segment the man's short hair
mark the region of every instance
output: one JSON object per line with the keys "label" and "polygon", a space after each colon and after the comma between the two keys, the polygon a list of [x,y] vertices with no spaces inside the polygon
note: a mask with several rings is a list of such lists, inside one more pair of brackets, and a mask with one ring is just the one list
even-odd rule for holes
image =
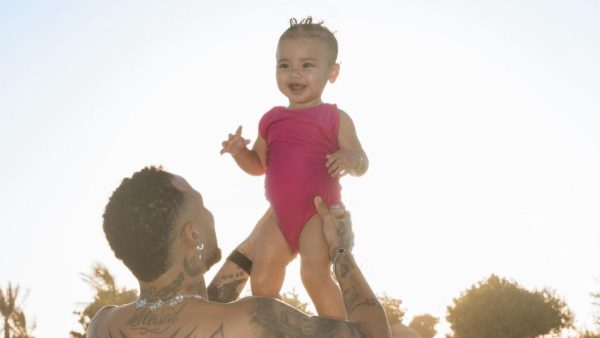
{"label": "man's short hair", "polygon": [[165,171],[160,167],[147,167],[135,173],[131,178],[125,178],[111,196],[103,214],[103,228],[107,239],[116,257],[121,260],[139,280],[148,282],[154,280],[165,272],[170,265],[169,258],[169,249],[173,241],[176,220],[184,200],[183,192],[176,188],[172,183],[173,175]]}

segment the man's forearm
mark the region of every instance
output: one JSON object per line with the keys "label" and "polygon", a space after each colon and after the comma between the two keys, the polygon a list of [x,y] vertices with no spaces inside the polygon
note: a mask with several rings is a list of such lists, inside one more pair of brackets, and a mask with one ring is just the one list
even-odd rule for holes
{"label": "man's forearm", "polygon": [[349,320],[357,325],[361,331],[369,337],[391,337],[391,333],[384,310],[382,306],[368,284],[353,258],[352,254],[348,253],[336,258],[334,267],[335,269],[335,274],[341,288]]}
{"label": "man's forearm", "polygon": [[253,150],[243,148],[233,157],[239,167],[247,173],[251,175],[257,176],[261,175],[265,173],[265,169],[257,153]]}
{"label": "man's forearm", "polygon": [[237,264],[229,260],[226,260],[211,282],[207,289],[208,296],[210,301],[225,303],[234,301],[238,298],[249,278],[249,274]]}

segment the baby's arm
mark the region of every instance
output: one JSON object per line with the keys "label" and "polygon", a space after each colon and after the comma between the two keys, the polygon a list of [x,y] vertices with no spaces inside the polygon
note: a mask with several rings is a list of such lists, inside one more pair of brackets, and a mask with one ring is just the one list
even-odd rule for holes
{"label": "baby's arm", "polygon": [[338,134],[338,142],[341,150],[327,156],[327,166],[330,174],[334,177],[340,177],[349,174],[356,176],[361,176],[367,171],[369,163],[368,158],[361,145],[357,135],[353,121],[344,111],[339,110],[340,116],[340,122]]}
{"label": "baby's arm", "polygon": [[225,153],[230,153],[240,168],[250,175],[258,176],[265,173],[266,157],[266,142],[262,137],[258,136],[252,150],[247,149],[246,145],[251,141],[241,137],[242,128],[240,125],[234,134],[230,134],[227,141],[222,142],[222,146],[221,155]]}

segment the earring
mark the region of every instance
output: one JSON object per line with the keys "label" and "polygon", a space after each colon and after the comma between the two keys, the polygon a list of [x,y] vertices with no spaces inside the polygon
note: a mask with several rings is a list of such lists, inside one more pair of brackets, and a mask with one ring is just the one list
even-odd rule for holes
{"label": "earring", "polygon": [[196,253],[198,257],[199,260],[203,259],[202,258],[202,252],[204,248],[204,244],[203,243],[199,243],[201,244],[196,247]]}

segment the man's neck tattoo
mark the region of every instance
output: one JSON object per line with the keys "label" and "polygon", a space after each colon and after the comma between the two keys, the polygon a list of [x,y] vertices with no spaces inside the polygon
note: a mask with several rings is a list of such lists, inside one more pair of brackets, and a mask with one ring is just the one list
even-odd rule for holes
{"label": "man's neck tattoo", "polygon": [[192,259],[185,258],[183,263],[183,267],[184,271],[188,276],[192,277],[196,277],[203,273],[203,269],[202,265],[198,263],[194,263]]}
{"label": "man's neck tattoo", "polygon": [[184,274],[180,273],[173,281],[166,286],[159,289],[152,287],[146,289],[142,289],[140,293],[140,297],[149,301],[154,302],[162,298],[162,300],[171,298],[175,296],[180,292],[181,288],[184,278]]}

